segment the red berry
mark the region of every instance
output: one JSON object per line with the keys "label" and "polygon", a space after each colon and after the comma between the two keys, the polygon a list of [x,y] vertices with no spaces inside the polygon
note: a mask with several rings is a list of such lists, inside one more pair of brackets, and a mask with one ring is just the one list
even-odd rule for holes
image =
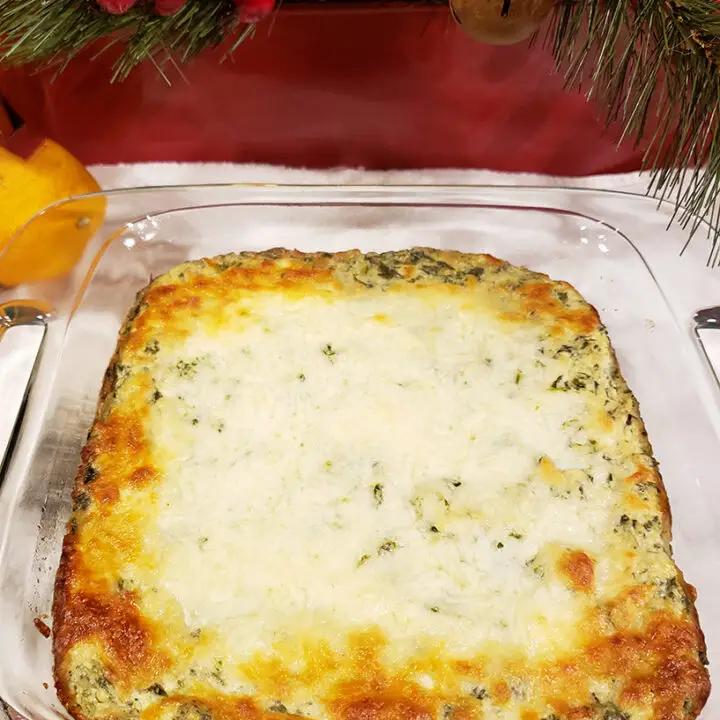
{"label": "red berry", "polygon": [[98,5],[107,12],[113,14],[122,14],[126,12],[136,4],[137,0],[96,0]]}
{"label": "red berry", "polygon": [[272,11],[274,7],[274,0],[235,0],[237,7],[239,20],[244,23],[256,23],[261,21],[267,17]]}
{"label": "red berry", "polygon": [[155,0],[155,11],[158,15],[165,16],[173,15],[183,8],[186,4],[188,0]]}

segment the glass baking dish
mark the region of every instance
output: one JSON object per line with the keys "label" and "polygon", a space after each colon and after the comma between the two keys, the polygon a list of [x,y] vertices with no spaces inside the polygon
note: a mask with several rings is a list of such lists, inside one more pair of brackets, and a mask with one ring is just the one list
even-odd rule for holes
{"label": "glass baking dish", "polygon": [[[0,411],[13,414],[0,425],[0,460],[5,451],[0,502],[0,696],[26,717],[50,720],[64,715],[52,686],[51,642],[37,629],[49,621],[53,584],[80,450],[93,416],[102,377],[116,342],[116,334],[136,292],[153,277],[186,260],[233,251],[284,246],[304,250],[390,250],[416,245],[486,252],[570,282],[598,309],[615,345],[623,372],[639,402],[669,493],[674,519],[674,545],[677,562],[698,590],[698,607],[709,650],[711,677],[720,679],[720,600],[720,489],[716,470],[720,453],[720,406],[716,376],[711,369],[712,341],[720,336],[720,281],[706,265],[708,250],[701,236],[680,256],[686,234],[675,224],[666,229],[673,209],[641,196],[601,191],[519,187],[454,187],[194,186],[107,192],[107,217],[72,276],[53,282],[0,291]],[[702,718],[720,716],[720,697],[712,696]],[[68,210],[70,200],[45,210],[44,217]]]}

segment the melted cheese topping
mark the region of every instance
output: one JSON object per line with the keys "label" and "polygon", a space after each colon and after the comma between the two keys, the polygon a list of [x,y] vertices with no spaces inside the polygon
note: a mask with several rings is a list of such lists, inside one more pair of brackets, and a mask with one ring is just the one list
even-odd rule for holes
{"label": "melted cheese topping", "polygon": [[[402,679],[403,698],[422,692],[456,708],[471,697],[473,716],[497,717],[556,718],[558,692],[569,707],[593,703],[599,718],[628,719],[616,706],[618,686],[610,667],[564,685],[542,668],[557,663],[617,629],[644,630],[650,613],[627,613],[626,592],[638,608],[668,603],[657,588],[676,591],[675,606],[686,605],[669,552],[659,484],[630,396],[616,389],[616,363],[601,327],[587,335],[548,332],[548,323],[531,321],[536,308],[510,322],[508,312],[492,309],[492,294],[458,292],[440,284],[337,293],[292,293],[278,288],[226,294],[221,313],[199,314],[190,331],[157,339],[118,387],[120,405],[146,398],[144,429],[151,465],[145,457],[129,477],[148,481],[121,488],[110,515],[85,522],[85,537],[94,538],[84,561],[130,596],[166,659],[147,664],[160,694],[207,693],[253,698],[262,706],[319,718],[332,714],[333,698],[366,696],[355,687],[380,673],[381,695]],[[133,708],[153,707],[153,693],[118,679],[118,688]],[[634,720],[659,717],[651,706],[629,700]],[[112,471],[113,453],[95,457],[101,480]],[[74,651],[87,667],[86,645]]]}
{"label": "melted cheese topping", "polygon": [[[158,585],[180,603],[188,628],[215,628],[238,661],[273,647],[278,634],[323,635],[333,642],[349,626],[378,626],[397,652],[406,656],[441,639],[452,653],[473,654],[490,640],[527,648],[532,655],[572,644],[578,598],[561,584],[541,584],[526,564],[547,545],[579,547],[601,554],[606,548],[612,496],[604,482],[588,483],[589,502],[580,496],[554,497],[550,484],[537,483],[538,459],[547,454],[559,468],[578,468],[602,475],[604,470],[581,444],[570,448],[563,422],[592,422],[579,394],[549,391],[556,370],[535,368],[537,337],[503,333],[501,324],[462,309],[461,299],[377,295],[337,303],[311,297],[294,302],[272,294],[254,303],[244,332],[195,333],[154,372],[163,398],[153,406],[154,441],[162,451],[166,478],[157,496],[162,511],[145,541],[147,549],[163,557],[157,575],[139,571],[134,579],[145,587]],[[193,371],[178,373],[178,365],[191,359]]]}

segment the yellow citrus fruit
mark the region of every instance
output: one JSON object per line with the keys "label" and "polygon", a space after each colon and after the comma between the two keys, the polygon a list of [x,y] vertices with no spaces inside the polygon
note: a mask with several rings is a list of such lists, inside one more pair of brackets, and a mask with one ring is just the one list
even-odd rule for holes
{"label": "yellow citrus fruit", "polygon": [[0,285],[14,285],[57,277],[68,273],[78,261],[86,245],[103,221],[106,204],[105,197],[85,198],[49,209],[27,226],[23,227],[34,214],[59,200],[101,190],[96,181],[81,163],[62,147],[46,139],[26,161],[0,146]]}

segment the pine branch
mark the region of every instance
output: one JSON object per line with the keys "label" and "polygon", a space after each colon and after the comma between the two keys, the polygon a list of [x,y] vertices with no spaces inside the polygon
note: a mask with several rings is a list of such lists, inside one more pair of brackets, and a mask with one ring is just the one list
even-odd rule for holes
{"label": "pine branch", "polygon": [[61,68],[90,43],[107,38],[108,45],[120,41],[125,42],[125,51],[116,63],[111,80],[123,80],[137,64],[149,59],[156,63],[160,72],[172,55],[184,62],[205,49],[219,45],[227,35],[238,30],[234,3],[230,0],[192,0],[177,14],[167,17],[157,16],[148,5],[140,3],[123,15],[111,15],[102,10],[91,0],[0,0],[0,61],[9,65],[22,65],[32,62],[40,62]]}
{"label": "pine branch", "polygon": [[[720,18],[715,0],[639,0],[634,8],[626,0],[586,1],[566,0],[556,13],[549,37],[559,66],[566,68],[570,87],[582,85],[582,71],[592,67],[588,92],[598,96],[610,122],[620,119],[624,126],[624,136],[647,140],[647,123],[654,114],[656,128],[648,144],[643,166],[654,171],[649,192],[661,199],[677,192],[678,204],[677,218],[694,234],[705,219],[709,224],[708,233],[713,242],[709,260],[714,265],[720,231],[720,141],[719,109],[720,99]],[[695,169],[705,165],[706,173],[696,173]]]}

